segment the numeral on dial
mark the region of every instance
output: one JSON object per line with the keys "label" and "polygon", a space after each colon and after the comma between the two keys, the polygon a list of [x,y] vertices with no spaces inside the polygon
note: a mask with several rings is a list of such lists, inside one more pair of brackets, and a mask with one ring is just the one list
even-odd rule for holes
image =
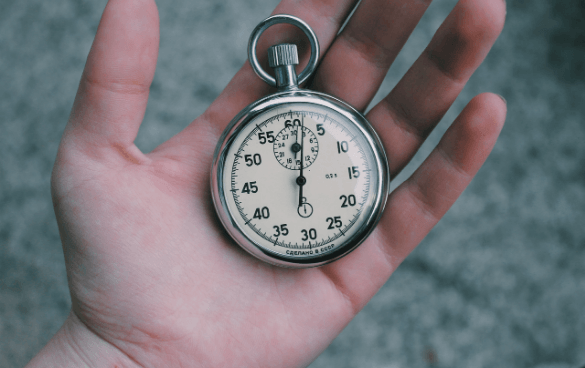
{"label": "numeral on dial", "polygon": [[243,187],[241,192],[244,193],[248,194],[253,193],[257,193],[258,191],[258,186],[256,185],[256,181],[252,181],[254,182],[249,182],[245,183]]}
{"label": "numeral on dial", "polygon": [[323,124],[316,124],[317,132],[317,134],[321,136],[325,134],[325,129],[323,128]]}
{"label": "numeral on dial", "polygon": [[316,229],[312,228],[307,231],[307,230],[304,229],[300,231],[303,235],[303,236],[302,240],[305,241],[309,239],[314,240],[316,239],[317,235]]}
{"label": "numeral on dial", "polygon": [[360,175],[360,171],[358,170],[358,166],[351,166],[353,167],[348,167],[348,169],[349,179],[358,178]]}
{"label": "numeral on dial", "polygon": [[273,143],[275,138],[273,134],[273,131],[269,131],[265,133],[263,132],[258,133],[258,137],[260,144],[265,144],[266,142],[271,143]]}
{"label": "numeral on dial", "polygon": [[250,154],[246,154],[244,157],[246,162],[246,165],[250,167],[251,166],[256,165],[260,165],[262,161],[261,159],[261,155],[259,154],[253,154],[255,155]]}
{"label": "numeral on dial", "polygon": [[355,206],[356,202],[356,198],[354,195],[350,195],[346,196],[347,195],[341,195],[339,199],[342,201],[341,207],[343,208],[346,207],[351,206]]}
{"label": "numeral on dial", "polygon": [[330,223],[329,224],[328,229],[331,229],[338,228],[342,227],[342,223],[341,218],[340,216],[336,216],[334,217],[329,217],[325,220]]}
{"label": "numeral on dial", "polygon": [[337,144],[338,153],[341,154],[343,151],[343,153],[348,152],[349,148],[348,142],[346,141],[338,141]]}
{"label": "numeral on dial", "polygon": [[301,126],[301,121],[298,119],[297,119],[292,120],[292,123],[291,120],[285,120],[285,127],[291,126],[292,125]]}
{"label": "numeral on dial", "polygon": [[254,218],[261,220],[262,219],[266,219],[270,217],[269,207],[264,207],[262,208],[256,208],[253,217]]}
{"label": "numeral on dial", "polygon": [[274,237],[285,236],[289,234],[289,231],[287,227],[287,224],[282,224],[278,226],[276,226],[276,225],[272,227],[275,229],[275,234],[273,235]]}

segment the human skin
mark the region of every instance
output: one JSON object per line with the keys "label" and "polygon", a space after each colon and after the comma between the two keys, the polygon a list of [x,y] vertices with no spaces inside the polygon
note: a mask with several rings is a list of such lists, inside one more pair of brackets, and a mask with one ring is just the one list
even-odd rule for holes
{"label": "human skin", "polygon": [[[181,132],[146,155],[133,145],[144,114],[158,54],[159,22],[156,6],[153,0],[110,0],[103,14],[60,146],[52,175],[52,195],[64,251],[73,309],[63,326],[27,367],[304,367],[314,360],[356,315],[452,205],[487,158],[505,121],[506,103],[497,95],[486,93],[472,99],[417,171],[390,194],[385,212],[377,228],[359,248],[341,260],[319,268],[294,270],[276,267],[257,260],[238,248],[222,228],[213,209],[209,184],[213,150],[224,127],[245,106],[273,91],[258,79],[247,62],[211,106]],[[505,16],[504,0],[460,0],[411,69],[388,95],[367,113],[389,156],[392,178],[406,165],[458,95],[476,68],[480,65],[503,28]],[[357,1],[349,0],[283,0],[273,12],[297,15],[315,29],[324,56],[310,88],[337,96],[362,111],[368,106],[392,62],[431,1],[419,0],[364,0],[340,35],[336,34]],[[270,42],[299,37],[290,27],[268,36],[258,48],[261,56]]]}

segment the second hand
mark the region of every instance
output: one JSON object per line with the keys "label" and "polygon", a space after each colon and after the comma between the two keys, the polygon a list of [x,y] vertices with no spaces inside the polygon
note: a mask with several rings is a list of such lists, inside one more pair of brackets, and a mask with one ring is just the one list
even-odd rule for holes
{"label": "second hand", "polygon": [[[303,135],[304,123],[304,115],[302,115],[301,120],[301,127],[300,131],[301,137],[300,136],[301,142],[301,151],[300,149],[301,154],[300,171],[300,175],[297,179],[297,183],[299,186],[299,207],[301,207],[303,203],[303,187],[306,183],[306,179],[303,175],[304,157],[304,153],[303,149],[304,145]],[[300,133],[297,133],[297,140],[298,138],[298,134]]]}

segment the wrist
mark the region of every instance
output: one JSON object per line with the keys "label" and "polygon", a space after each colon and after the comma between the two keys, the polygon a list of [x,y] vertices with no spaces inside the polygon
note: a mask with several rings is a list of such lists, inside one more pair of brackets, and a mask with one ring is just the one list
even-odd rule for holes
{"label": "wrist", "polygon": [[89,367],[93,368],[106,367],[135,368],[139,368],[140,366],[116,347],[98,336],[90,330],[78,318],[72,311],[61,328],[51,339],[47,344],[29,363],[25,368],[48,367],[58,367],[62,368],[77,367]]}

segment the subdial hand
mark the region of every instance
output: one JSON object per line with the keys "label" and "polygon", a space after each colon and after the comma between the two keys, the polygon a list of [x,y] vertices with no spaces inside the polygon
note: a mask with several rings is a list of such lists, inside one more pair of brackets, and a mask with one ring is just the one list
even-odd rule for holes
{"label": "subdial hand", "polygon": [[298,142],[299,132],[298,127],[297,125],[297,130],[296,141],[292,146],[292,151],[294,152],[295,156],[295,164],[297,161],[297,155],[300,150],[301,150],[301,146]]}

